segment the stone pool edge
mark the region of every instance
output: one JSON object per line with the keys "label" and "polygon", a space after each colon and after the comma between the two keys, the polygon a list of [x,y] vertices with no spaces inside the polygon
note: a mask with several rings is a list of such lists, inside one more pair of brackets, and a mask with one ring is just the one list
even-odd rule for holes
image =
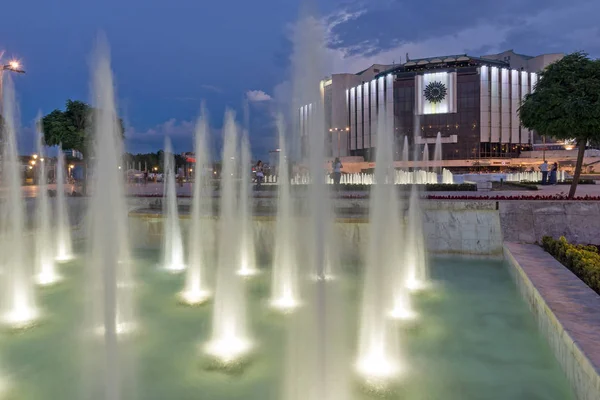
{"label": "stone pool edge", "polygon": [[504,256],[510,266],[510,271],[522,295],[527,302],[542,333],[545,336],[579,400],[600,400],[600,297],[576,276],[539,246],[505,242],[504,247]]}

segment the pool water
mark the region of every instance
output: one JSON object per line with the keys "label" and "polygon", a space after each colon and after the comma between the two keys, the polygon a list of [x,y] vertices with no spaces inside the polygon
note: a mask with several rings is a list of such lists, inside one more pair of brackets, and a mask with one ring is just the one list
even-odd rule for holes
{"label": "pool water", "polygon": [[[407,371],[398,390],[388,398],[411,400],[498,400],[575,399],[571,389],[548,345],[537,330],[533,317],[517,291],[504,262],[455,259],[435,259],[430,267],[434,288],[415,297],[414,304],[420,318],[409,326],[401,327],[403,363]],[[175,294],[182,288],[184,276],[168,274],[158,269],[159,252],[153,251],[136,252],[138,310],[141,328],[135,337],[137,398],[145,400],[281,400],[285,350],[286,316],[277,315],[266,306],[269,293],[270,275],[267,270],[248,282],[250,319],[257,346],[247,366],[233,375],[207,369],[200,348],[210,334],[211,304],[193,308],[179,305]],[[81,399],[81,369],[82,351],[78,335],[83,312],[84,284],[83,261],[79,259],[60,267],[66,280],[56,286],[42,289],[38,298],[45,316],[38,326],[23,332],[2,332],[0,339],[0,376],[4,376],[9,388],[4,398],[14,400]],[[361,288],[360,265],[347,265],[339,283],[348,306],[347,322],[350,332],[356,332]],[[373,395],[361,391],[354,385],[354,400],[372,399]],[[348,345],[350,354],[354,354],[356,335],[352,334]]]}

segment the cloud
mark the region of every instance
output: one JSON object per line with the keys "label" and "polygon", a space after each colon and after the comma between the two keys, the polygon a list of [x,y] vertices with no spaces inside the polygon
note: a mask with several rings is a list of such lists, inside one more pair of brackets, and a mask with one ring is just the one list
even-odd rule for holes
{"label": "cloud", "polygon": [[139,153],[156,152],[164,147],[164,141],[167,136],[171,139],[175,151],[180,152],[193,150],[193,139],[195,126],[195,122],[191,121],[178,121],[174,119],[169,120],[155,126],[146,130],[138,130],[134,127],[127,127],[125,134],[125,138],[126,150],[130,152]]}
{"label": "cloud", "polygon": [[479,24],[445,36],[426,39],[421,41],[414,41],[406,42],[389,49],[365,48],[364,53],[358,53],[341,48],[327,50],[327,55],[330,59],[331,73],[357,72],[366,68],[375,63],[386,64],[405,62],[407,53],[411,59],[441,55],[445,55],[469,53],[475,55],[483,52],[490,53],[502,51],[509,31],[507,27],[490,25],[483,22]]}
{"label": "cloud", "polygon": [[251,90],[246,93],[246,95],[247,99],[251,102],[258,102],[271,101],[272,97],[263,91],[259,90]]}
{"label": "cloud", "polygon": [[551,52],[570,52],[576,50],[586,50],[593,56],[600,56],[600,33],[596,17],[600,11],[600,3],[596,0],[574,0],[566,3],[559,0],[532,0],[525,2],[518,0],[499,2],[492,0],[458,0],[454,2],[435,0],[426,3],[395,0],[372,0],[367,3],[355,1],[347,4],[341,11],[337,11],[322,19],[327,35],[328,56],[332,58],[332,72],[356,72],[374,63],[387,63],[404,61],[407,51],[412,58],[466,53],[477,55],[512,49],[521,53],[535,55]]}

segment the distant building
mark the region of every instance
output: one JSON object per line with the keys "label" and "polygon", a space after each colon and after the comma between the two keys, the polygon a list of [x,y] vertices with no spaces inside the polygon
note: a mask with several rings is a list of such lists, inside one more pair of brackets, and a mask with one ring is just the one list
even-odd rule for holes
{"label": "distant building", "polygon": [[[385,109],[389,124],[393,127],[400,143],[406,134],[412,148],[434,143],[439,131],[443,145],[443,159],[516,158],[521,151],[532,150],[542,139],[520,125],[518,109],[525,95],[534,90],[539,71],[561,58],[563,54],[545,54],[534,57],[517,54],[510,50],[499,54],[475,57],[464,54],[416,59],[407,59],[405,63],[391,66],[375,65],[357,74],[337,74],[321,82],[323,98],[327,156],[361,156],[371,161],[376,143],[376,126],[378,110]],[[310,105],[300,109],[300,125],[305,126],[310,117]]]}
{"label": "distant building", "polygon": [[64,155],[68,158],[74,159],[83,160],[83,155],[80,151],[73,149],[66,149],[68,150],[63,150]]}
{"label": "distant building", "polygon": [[510,50],[497,54],[480,56],[483,59],[487,59],[501,61],[508,63],[511,69],[523,70],[533,72],[540,72],[550,64],[563,58],[564,54],[560,53],[544,54],[536,56],[529,56],[516,53],[512,50]]}

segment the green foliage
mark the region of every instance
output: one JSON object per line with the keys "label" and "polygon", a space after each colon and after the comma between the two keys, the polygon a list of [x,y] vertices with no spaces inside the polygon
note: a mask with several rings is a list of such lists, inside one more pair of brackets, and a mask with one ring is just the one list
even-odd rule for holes
{"label": "green foliage", "polygon": [[591,60],[586,53],[575,52],[550,65],[540,73],[539,79],[534,92],[527,95],[519,110],[520,118],[524,127],[558,139],[571,139],[598,140],[600,133],[600,60]]}
{"label": "green foliage", "polygon": [[545,235],[542,240],[542,245],[545,250],[552,255],[595,291],[600,295],[600,254],[596,246],[575,245],[568,243],[565,237],[561,237],[557,240]]}
{"label": "green foliage", "polygon": [[539,189],[536,184],[532,182],[493,182],[493,190],[521,190],[534,191]]}
{"label": "green foliage", "polygon": [[[419,185],[423,190],[428,192],[443,191],[477,191],[477,186],[474,184],[462,183],[464,184],[429,184]],[[332,190],[337,190],[343,192],[369,192],[374,185],[352,184],[341,184],[336,187],[332,186]],[[263,185],[257,190],[262,191],[275,191],[278,189],[278,185]],[[291,190],[299,191],[308,189],[309,185],[293,185]],[[406,189],[410,187],[409,185],[395,185],[400,190]]]}
{"label": "green foliage", "polygon": [[[69,99],[66,103],[65,111],[55,110],[43,117],[42,122],[45,143],[50,146],[62,144],[63,149],[72,149],[80,151],[84,155],[88,154],[90,143],[93,124],[94,110],[90,105],[84,102],[76,100],[74,101]],[[123,121],[119,119],[121,134],[124,135],[124,128]]]}
{"label": "green foliage", "polygon": [[576,139],[579,149],[573,182],[568,196],[573,199],[581,171],[585,148],[588,142],[597,142],[600,138],[600,60],[592,60],[584,52],[575,52],[550,65],[540,73],[539,79],[534,92],[526,96],[519,110],[521,122],[524,127],[536,131],[540,134],[549,136],[559,139]]}
{"label": "green foliage", "polygon": [[[592,185],[597,183],[592,179],[581,179],[578,181],[578,185]],[[541,185],[541,181],[531,182],[533,181],[521,181],[520,184],[537,185]],[[572,184],[572,180],[566,180],[564,181],[555,183],[558,185],[570,185]]]}

